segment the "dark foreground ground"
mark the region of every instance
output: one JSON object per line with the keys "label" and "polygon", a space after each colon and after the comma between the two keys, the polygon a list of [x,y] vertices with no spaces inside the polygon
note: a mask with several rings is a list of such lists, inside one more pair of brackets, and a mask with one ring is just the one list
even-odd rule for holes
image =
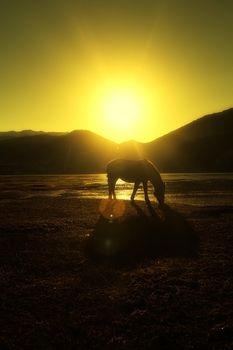
{"label": "dark foreground ground", "polygon": [[[169,205],[161,212],[155,203],[150,208],[142,201],[133,206],[128,201],[122,219],[108,221],[99,215],[100,200],[49,198],[44,197],[24,200],[0,200],[0,304],[1,308],[0,315],[0,349],[180,349],[233,349],[233,318],[232,259],[233,207],[198,207]],[[102,213],[109,215],[108,208],[102,203]]]}

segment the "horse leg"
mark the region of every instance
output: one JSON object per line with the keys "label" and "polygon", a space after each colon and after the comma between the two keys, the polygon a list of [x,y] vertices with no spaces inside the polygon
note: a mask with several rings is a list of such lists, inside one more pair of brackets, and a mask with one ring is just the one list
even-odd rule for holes
{"label": "horse leg", "polygon": [[149,202],[150,201],[148,195],[148,190],[147,181],[143,181],[144,194],[145,200],[145,201]]}
{"label": "horse leg", "polygon": [[115,188],[116,183],[117,179],[114,179],[112,185],[112,189],[113,199],[116,199]]}
{"label": "horse leg", "polygon": [[109,198],[110,200],[112,197],[112,181],[109,177],[108,175],[108,184]]}
{"label": "horse leg", "polygon": [[115,190],[116,179],[112,179],[108,178],[108,182],[109,194],[109,199],[113,199],[112,198],[116,199]]}
{"label": "horse leg", "polygon": [[134,201],[134,198],[136,194],[138,187],[139,189],[140,182],[136,181],[134,184],[133,192],[132,193],[131,197],[131,201]]}

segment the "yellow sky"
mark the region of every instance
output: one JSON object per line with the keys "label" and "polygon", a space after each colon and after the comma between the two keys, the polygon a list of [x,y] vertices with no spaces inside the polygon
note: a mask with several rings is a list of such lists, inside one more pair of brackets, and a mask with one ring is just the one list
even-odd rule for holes
{"label": "yellow sky", "polygon": [[232,44],[233,26],[233,1],[186,1],[182,0],[152,1],[127,0],[115,2],[103,1],[43,0],[37,3],[22,0],[5,2],[0,4],[0,127],[1,131],[28,129],[50,131],[70,131],[76,129],[87,129],[118,142],[133,139],[144,142],[150,141],[205,114],[225,109],[232,106],[233,86],[233,48]]}

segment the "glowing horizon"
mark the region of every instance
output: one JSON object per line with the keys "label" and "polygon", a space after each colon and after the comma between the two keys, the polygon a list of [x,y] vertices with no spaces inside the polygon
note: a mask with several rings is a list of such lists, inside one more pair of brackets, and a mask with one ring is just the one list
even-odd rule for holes
{"label": "glowing horizon", "polygon": [[166,132],[162,134],[156,135],[150,139],[146,138],[146,139],[132,137],[130,135],[122,138],[123,137],[114,136],[110,137],[107,131],[106,133],[103,132],[99,132],[95,130],[85,128],[63,129],[55,129],[57,128],[49,129],[39,129],[27,128],[19,129],[21,128],[9,129],[1,129],[0,132],[14,132],[31,131],[35,132],[56,133],[70,133],[74,131],[88,131],[92,132],[109,140],[119,144],[123,142],[134,141],[144,143],[148,143],[156,139],[166,135],[169,133],[174,131],[196,120],[205,116],[224,111],[225,110],[232,108],[232,106],[226,106],[226,107],[217,111],[211,111],[190,120],[187,123],[178,125],[175,129],[170,129]]}
{"label": "glowing horizon", "polygon": [[66,132],[83,129],[91,131],[116,142],[121,142],[133,139],[142,142],[149,142],[174,130],[200,117],[232,107],[233,86],[232,82],[233,70],[233,48],[231,44],[233,32],[233,2],[216,3],[210,0],[190,2],[171,0],[165,2],[148,0],[141,2],[130,0],[121,0],[113,3],[106,0],[78,2],[68,0],[26,3],[13,0],[0,5],[0,46],[1,50],[0,61],[0,111],[1,131],[33,129],[51,132]]}

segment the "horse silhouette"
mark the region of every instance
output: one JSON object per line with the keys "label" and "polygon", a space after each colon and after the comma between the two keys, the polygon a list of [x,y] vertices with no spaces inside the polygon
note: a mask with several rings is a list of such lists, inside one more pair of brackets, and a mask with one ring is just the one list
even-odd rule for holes
{"label": "horse silhouette", "polygon": [[133,191],[131,197],[131,201],[134,201],[135,196],[138,189],[141,183],[143,184],[144,193],[145,201],[150,202],[148,195],[148,188],[147,184],[149,180],[154,188],[154,194],[158,201],[160,205],[164,204],[165,189],[165,185],[163,181],[159,172],[153,163],[146,159],[140,160],[115,159],[109,162],[107,166],[108,187],[109,191],[109,198],[112,199],[112,198],[116,199],[115,188],[116,183],[119,178],[126,182],[134,183]]}

